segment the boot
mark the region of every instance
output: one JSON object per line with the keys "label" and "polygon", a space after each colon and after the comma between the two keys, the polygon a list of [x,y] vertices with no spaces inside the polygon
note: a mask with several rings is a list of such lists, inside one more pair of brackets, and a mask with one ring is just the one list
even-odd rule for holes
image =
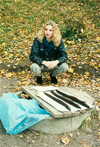
{"label": "boot", "polygon": [[42,82],[42,76],[38,77],[40,76],[37,76],[37,84],[42,84],[43,80]]}
{"label": "boot", "polygon": [[57,80],[56,77],[51,75],[51,74],[50,72],[51,82],[52,83],[57,84]]}

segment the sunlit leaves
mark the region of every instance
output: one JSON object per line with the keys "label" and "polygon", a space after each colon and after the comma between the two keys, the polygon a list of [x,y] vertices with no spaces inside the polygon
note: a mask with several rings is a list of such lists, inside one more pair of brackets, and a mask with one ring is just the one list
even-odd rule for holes
{"label": "sunlit leaves", "polygon": [[[55,0],[57,1],[49,0],[51,1],[42,0],[44,1],[36,0],[33,1],[29,0],[12,0],[8,1],[0,1],[1,8],[0,11],[0,56],[0,64],[7,64],[7,68],[0,71],[0,76],[4,76],[7,78],[15,78],[19,79],[18,85],[19,89],[23,85],[36,84],[35,79],[29,71],[24,69],[20,70],[20,65],[23,65],[23,60],[28,60],[30,52],[33,41],[38,31],[45,21],[50,20],[48,19],[55,21],[62,32],[60,33],[66,33],[68,30],[70,36],[69,38],[65,36],[64,41],[65,46],[68,54],[68,60],[69,68],[67,74],[62,74],[63,77],[58,75],[58,86],[67,86],[72,85],[70,86],[76,87],[82,84],[86,85],[90,90],[97,90],[99,86],[99,78],[94,76],[90,81],[91,71],[84,67],[87,65],[94,69],[98,74],[100,66],[100,29],[98,28],[99,24],[99,5],[96,0],[83,2],[78,0],[76,1],[70,0],[66,2],[65,0],[61,1]],[[49,77],[44,73],[45,78],[49,80],[47,83],[46,79],[43,84],[46,85],[46,84],[51,85],[50,81]],[[77,73],[84,68],[84,72],[81,76]],[[11,68],[13,72],[7,70]],[[87,38],[83,37],[87,35]]]}
{"label": "sunlit leaves", "polygon": [[7,72],[5,76],[7,77],[5,78],[11,78],[13,74],[10,72],[8,74]]}
{"label": "sunlit leaves", "polygon": [[68,72],[71,73],[73,73],[74,69],[73,71],[73,68],[68,68]]}
{"label": "sunlit leaves", "polygon": [[[93,37],[97,42],[98,43],[100,39],[98,35],[98,30],[96,34],[96,30],[95,25],[96,24],[92,23],[91,16],[86,13],[90,11],[93,13],[97,13],[96,16],[98,19],[98,4],[96,7],[97,12],[90,10],[86,11],[86,6],[84,10],[84,5],[81,3],[78,4],[77,2],[70,1],[69,0],[67,4],[66,1],[52,1],[52,0],[48,2],[46,1],[23,1],[16,0],[14,1],[9,1],[1,2],[2,9],[1,10],[2,12],[0,17],[2,18],[1,21],[1,33],[2,31],[1,38],[2,58],[2,62],[9,62],[7,61],[12,60],[12,64],[14,62],[13,58],[18,58],[18,60],[25,60],[28,56],[33,40],[34,36],[37,34],[37,30],[39,30],[43,23],[49,19],[53,20],[58,24],[59,28],[62,28],[62,26],[69,25],[68,22],[66,25],[67,20],[71,19],[73,24],[73,29],[76,29],[77,25],[75,26],[73,22],[78,20],[78,19],[83,21],[87,30],[85,31],[83,27],[80,30],[82,34],[87,33],[87,35],[93,34]],[[75,40],[66,40],[65,44],[66,43],[68,43],[68,45],[72,45],[72,47],[76,44]],[[84,51],[81,56],[80,57],[80,61],[84,56]],[[78,38],[79,43],[81,43],[82,42],[81,38]],[[8,51],[8,58],[7,55],[4,51]],[[85,57],[86,61],[90,58]],[[88,46],[87,46],[88,49],[92,47]],[[23,54],[23,49],[25,53],[27,54]],[[11,54],[12,52],[14,55],[13,57]],[[91,8],[95,8],[94,5]],[[57,9],[54,9],[56,5]],[[78,44],[78,47],[82,45]],[[75,36],[77,39],[78,35]],[[88,51],[86,50],[85,50],[86,53]],[[96,55],[94,52],[95,56],[96,56],[97,52]],[[93,17],[95,17],[94,14]],[[95,45],[96,44],[92,45],[95,46]],[[79,51],[82,52],[82,50]],[[94,30],[94,35],[93,33]],[[89,37],[88,40],[89,42]],[[98,49],[98,44],[97,47]],[[90,7],[90,3],[89,6]]]}

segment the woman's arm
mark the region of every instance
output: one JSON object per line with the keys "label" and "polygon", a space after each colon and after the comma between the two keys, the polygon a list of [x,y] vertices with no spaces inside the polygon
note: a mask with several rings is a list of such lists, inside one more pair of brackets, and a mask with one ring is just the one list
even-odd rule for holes
{"label": "woman's arm", "polygon": [[39,58],[39,42],[37,36],[34,40],[32,47],[31,52],[29,57],[32,62],[39,64],[41,64],[43,60],[40,56]]}
{"label": "woman's arm", "polygon": [[61,63],[66,62],[68,58],[65,46],[64,45],[63,40],[61,38],[61,41],[60,45],[57,47],[58,51],[58,55],[59,53],[58,57],[59,63]]}

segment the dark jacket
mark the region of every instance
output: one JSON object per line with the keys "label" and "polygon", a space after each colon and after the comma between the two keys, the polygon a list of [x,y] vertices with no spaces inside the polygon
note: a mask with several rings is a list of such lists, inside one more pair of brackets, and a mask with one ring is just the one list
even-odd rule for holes
{"label": "dark jacket", "polygon": [[46,60],[45,61],[59,60],[59,64],[60,64],[66,61],[67,59],[67,55],[65,47],[62,39],[61,38],[61,42],[59,46],[58,47],[54,47],[50,52],[49,55],[47,51],[46,53],[44,47],[43,43],[39,43],[41,42],[37,39],[39,38],[37,36],[34,40],[32,47],[31,52],[29,57],[31,61],[40,65],[41,65],[42,61]]}

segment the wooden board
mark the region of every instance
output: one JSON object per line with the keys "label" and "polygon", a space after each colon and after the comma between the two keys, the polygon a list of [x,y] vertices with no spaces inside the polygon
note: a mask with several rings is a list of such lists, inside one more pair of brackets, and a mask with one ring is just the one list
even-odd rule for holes
{"label": "wooden board", "polygon": [[22,89],[23,92],[27,93],[30,97],[35,99],[42,108],[43,108],[50,113],[53,117],[58,118],[63,118],[64,116],[65,115],[61,112],[57,110],[46,102],[42,100],[42,99],[37,96],[37,91],[35,90],[30,86],[23,86]]}
{"label": "wooden board", "polygon": [[[74,112],[66,111],[62,111],[64,112],[59,111],[52,106],[50,104],[43,100],[39,97],[38,98],[37,92],[34,88],[33,90],[33,86],[23,86],[22,89],[22,91],[29,95],[30,97],[35,99],[42,108],[43,108],[51,114],[54,118],[58,118],[69,117],[81,115],[81,113],[84,113],[88,110],[82,110]],[[80,98],[83,100],[85,99],[86,102],[90,102],[92,104],[94,100],[94,99],[87,94],[88,93],[82,92],[81,92],[72,88],[63,87],[59,87],[60,90],[67,92]]]}

